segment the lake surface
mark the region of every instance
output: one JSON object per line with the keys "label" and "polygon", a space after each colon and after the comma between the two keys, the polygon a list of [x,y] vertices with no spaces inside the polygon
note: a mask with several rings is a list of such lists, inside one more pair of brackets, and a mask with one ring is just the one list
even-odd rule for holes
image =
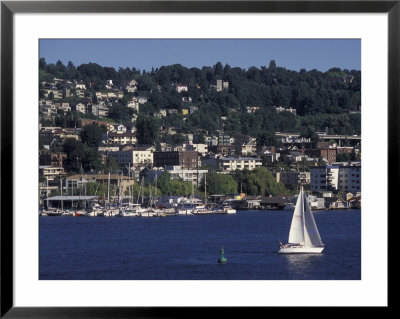
{"label": "lake surface", "polygon": [[[231,215],[181,216],[147,218],[135,217],[81,217],[63,216],[55,217],[39,216],[39,279],[44,280],[220,280],[361,280],[361,210],[351,210],[314,211],[314,216],[326,249],[319,255],[285,255],[277,254],[280,241],[287,242],[288,235],[293,212],[288,211],[270,210],[239,211]],[[217,264],[221,246],[225,249],[226,264]]]}

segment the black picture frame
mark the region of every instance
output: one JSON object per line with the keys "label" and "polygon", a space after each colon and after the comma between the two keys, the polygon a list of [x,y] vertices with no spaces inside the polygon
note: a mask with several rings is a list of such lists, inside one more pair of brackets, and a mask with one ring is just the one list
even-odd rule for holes
{"label": "black picture frame", "polygon": [[[261,12],[274,13],[388,13],[388,19],[388,121],[388,171],[388,199],[389,209],[393,206],[393,199],[397,196],[395,184],[398,182],[399,172],[398,168],[400,143],[398,122],[399,117],[400,89],[400,0],[392,1],[277,1],[264,1],[259,1],[1,1],[1,185],[1,287],[1,317],[10,318],[112,318],[159,317],[166,318],[191,317],[195,315],[208,315],[223,316],[228,313],[224,307],[212,308],[207,307],[194,309],[190,307],[164,307],[160,308],[128,307],[117,308],[107,307],[14,307],[13,298],[13,222],[13,183],[13,47],[13,17],[15,13],[117,13],[136,12],[185,13],[200,12],[209,13],[236,12],[257,13]],[[234,314],[248,316],[248,308],[234,309]],[[291,310],[304,312],[305,308],[297,309],[291,306]],[[389,307],[383,309],[390,309],[390,297],[388,303]]]}

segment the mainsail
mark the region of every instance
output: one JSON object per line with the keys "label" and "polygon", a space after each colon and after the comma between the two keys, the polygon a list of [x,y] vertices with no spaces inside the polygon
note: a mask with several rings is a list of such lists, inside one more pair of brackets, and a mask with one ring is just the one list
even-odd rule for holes
{"label": "mainsail", "polygon": [[320,235],[313,216],[308,200],[306,196],[304,196],[305,198],[304,224],[304,229],[305,245],[308,246],[314,246],[319,247],[324,246],[320,237]]}
{"label": "mainsail", "polygon": [[295,244],[303,244],[306,246],[311,246],[320,247],[325,245],[323,244],[310,207],[307,196],[304,193],[303,188],[301,188],[299,193],[294,212],[293,216],[290,230],[288,243]]}
{"label": "mainsail", "polygon": [[288,243],[304,243],[305,240],[304,235],[304,220],[303,222],[304,208],[303,190],[302,187],[298,196],[294,212],[290,229]]}

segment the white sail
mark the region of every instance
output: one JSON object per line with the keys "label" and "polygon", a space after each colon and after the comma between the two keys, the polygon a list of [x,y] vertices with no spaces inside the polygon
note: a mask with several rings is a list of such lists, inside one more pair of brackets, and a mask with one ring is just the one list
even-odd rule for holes
{"label": "white sail", "polygon": [[294,212],[290,229],[288,243],[304,243],[305,239],[304,238],[304,228],[303,223],[304,225],[303,217],[304,213],[303,194],[303,190],[302,187],[298,196]]}
{"label": "white sail", "polygon": [[314,219],[309,203],[308,199],[305,194],[304,197],[305,206],[304,217],[304,234],[305,244],[306,246],[310,246],[319,247],[324,246],[321,239],[319,232]]}

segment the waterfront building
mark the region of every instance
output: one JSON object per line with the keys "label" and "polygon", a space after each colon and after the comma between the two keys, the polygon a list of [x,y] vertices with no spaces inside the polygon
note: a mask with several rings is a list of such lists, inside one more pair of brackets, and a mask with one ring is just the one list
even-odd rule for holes
{"label": "waterfront building", "polygon": [[294,171],[279,171],[281,172],[276,172],[274,173],[277,183],[279,183],[279,182],[285,185],[294,185],[298,184],[298,172]]}
{"label": "waterfront building", "polygon": [[339,171],[339,166],[319,166],[315,167],[310,167],[310,187],[311,191],[323,192],[337,190]]}
{"label": "waterfront building", "polygon": [[310,185],[311,191],[323,192],[324,191],[344,191],[349,192],[356,193],[361,191],[361,162],[351,162],[349,163],[334,163],[333,165],[312,167],[310,169]]}
{"label": "waterfront building", "polygon": [[123,195],[128,188],[136,182],[132,178],[118,174],[76,174],[66,177],[65,180],[66,194],[68,194],[68,189],[71,193],[72,188],[84,188],[85,183],[92,182],[97,183],[107,186],[108,184],[108,180],[110,180],[110,186],[113,190],[117,187],[121,187],[121,192]]}
{"label": "waterfront building", "polygon": [[204,169],[189,169],[183,168],[179,166],[166,166],[166,170],[170,175],[171,179],[181,179],[184,181],[189,182],[189,181],[193,183],[194,184],[199,185],[200,181],[204,178],[204,175],[208,173],[208,170]]}
{"label": "waterfront building", "polygon": [[46,166],[48,165],[42,165],[44,166],[39,166],[39,173],[45,177],[48,181],[54,180],[62,177],[66,174],[63,167],[57,166],[50,166],[52,165]]}
{"label": "waterfront building", "polygon": [[339,170],[339,174],[338,189],[342,191],[348,191],[354,193],[361,191],[361,163],[357,162],[351,163],[340,163]]}

